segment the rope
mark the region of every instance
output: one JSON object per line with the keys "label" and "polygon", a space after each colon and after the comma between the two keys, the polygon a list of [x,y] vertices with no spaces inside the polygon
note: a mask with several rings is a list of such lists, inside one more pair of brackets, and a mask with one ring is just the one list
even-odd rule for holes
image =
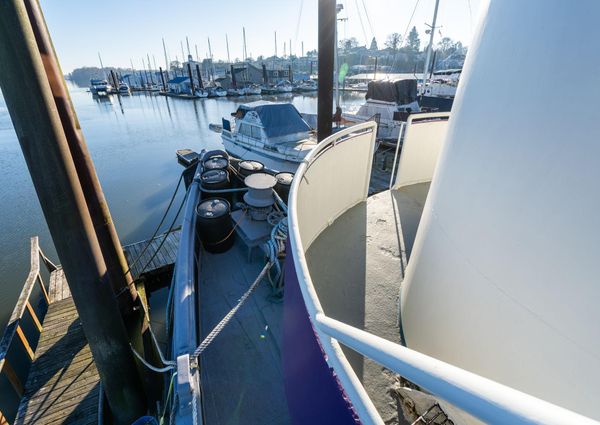
{"label": "rope", "polygon": [[[154,366],[149,363],[135,350],[131,344],[130,345],[131,349],[133,353],[143,365],[147,367],[148,369],[157,373],[164,373],[172,370],[176,368],[176,364],[168,364],[167,366],[160,368]],[[168,362],[171,363],[173,362]]]}
{"label": "rope", "polygon": [[237,303],[223,318],[213,329],[195,350],[191,357],[191,361],[197,368],[198,366],[197,359],[202,353],[213,341],[227,325],[252,293],[269,270],[273,264],[269,261],[265,265],[260,273],[248,289],[242,296]]}
{"label": "rope", "polygon": [[216,242],[205,242],[202,244],[213,246],[213,245],[217,245],[223,242],[229,238],[231,236],[242,221],[245,216],[247,212],[247,209],[244,209],[242,214],[235,224],[232,229],[225,237],[220,240]]}
{"label": "rope", "polygon": [[[167,396],[165,401],[165,405],[159,423],[161,425],[163,425],[167,410],[167,406],[172,394],[174,380],[177,375],[177,372],[174,372],[171,377],[168,391]],[[175,403],[171,403],[171,410],[175,410],[173,408]]]}

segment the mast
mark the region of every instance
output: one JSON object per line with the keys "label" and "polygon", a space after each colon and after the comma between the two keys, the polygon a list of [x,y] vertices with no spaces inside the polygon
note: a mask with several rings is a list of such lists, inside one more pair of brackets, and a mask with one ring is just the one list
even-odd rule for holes
{"label": "mast", "polygon": [[165,42],[163,37],[162,40],[164,55],[165,63],[167,74],[168,76],[169,68],[169,64],[166,47]]}
{"label": "mast", "polygon": [[277,57],[277,34],[275,30],[274,35],[275,51],[275,55],[273,56]]}
{"label": "mast", "polygon": [[243,27],[243,51],[244,61],[246,61],[248,57],[247,54],[247,49],[246,38],[245,27]]}
{"label": "mast", "polygon": [[336,0],[319,0],[318,5],[318,66],[319,82],[318,87],[317,130],[318,140],[320,141],[332,134],[332,128],[333,96],[332,94],[334,69],[334,57],[336,41],[335,28],[337,17],[336,4]]}
{"label": "mast", "polygon": [[196,61],[199,62],[200,62],[199,57],[198,51],[198,47],[196,43],[195,45]]}
{"label": "mast", "polygon": [[98,56],[102,72],[106,77],[106,74],[103,64],[101,57],[100,52],[98,52]]}
{"label": "mast", "polygon": [[229,35],[225,34],[226,38],[226,43],[227,57],[228,63],[231,63],[230,54],[229,46],[228,41],[228,36]]}
{"label": "mast", "polygon": [[212,76],[213,82],[215,79],[215,69],[214,64],[212,51],[211,46],[210,39],[208,36],[208,41],[209,55],[211,66],[212,72]]}
{"label": "mast", "polygon": [[336,4],[336,15],[334,27],[335,31],[334,60],[335,96],[335,100],[336,108],[340,106],[339,80],[339,74],[338,51],[338,31],[337,24],[338,20],[337,15],[343,8],[343,4]]}
{"label": "mast", "polygon": [[191,55],[190,49],[188,36],[186,36],[186,41],[188,56],[188,61],[190,61]]}
{"label": "mast", "polygon": [[183,44],[183,43],[180,39],[180,44],[182,56],[182,64],[181,62],[182,69],[183,71],[183,62],[185,62],[185,54]]}
{"label": "mast", "polygon": [[154,80],[151,68],[150,58],[148,52],[147,55],[148,71],[150,75],[151,83],[154,84]]}
{"label": "mast", "polygon": [[430,37],[429,44],[427,48],[426,58],[424,66],[423,73],[422,94],[425,90],[425,85],[427,80],[427,76],[429,69],[429,64],[431,57],[431,52],[433,47],[433,43],[436,26],[437,16],[439,4],[439,0],[436,0],[432,24],[430,32]]}

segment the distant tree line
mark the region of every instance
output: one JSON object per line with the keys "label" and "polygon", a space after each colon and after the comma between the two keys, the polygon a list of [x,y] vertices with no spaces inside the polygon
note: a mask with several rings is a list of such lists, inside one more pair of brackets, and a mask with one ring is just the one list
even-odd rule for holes
{"label": "distant tree line", "polygon": [[[355,37],[340,40],[338,45],[340,60],[350,66],[363,65],[373,68],[377,57],[377,67],[385,67],[386,72],[396,72],[400,73],[421,72],[424,65],[426,44],[422,44],[417,28],[413,27],[404,40],[401,34],[397,33],[389,34],[383,44],[383,48],[379,49],[377,41],[374,37],[369,46],[361,46]],[[444,37],[434,46],[435,58],[434,69],[441,69],[462,67],[467,50],[460,41],[455,41],[448,37]]]}

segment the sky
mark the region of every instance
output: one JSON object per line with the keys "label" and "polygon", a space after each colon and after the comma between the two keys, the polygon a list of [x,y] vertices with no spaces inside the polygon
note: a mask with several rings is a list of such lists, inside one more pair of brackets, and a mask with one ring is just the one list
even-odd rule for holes
{"label": "sky", "polygon": [[[98,51],[101,55],[104,66],[130,67],[130,59],[136,68],[140,68],[147,55],[161,67],[165,64],[161,38],[164,37],[170,59],[181,58],[181,41],[187,56],[186,35],[189,39],[193,57],[197,44],[200,57],[207,57],[209,36],[214,60],[227,59],[226,39],[228,35],[231,60],[241,58],[243,45],[242,26],[246,28],[247,50],[249,55],[255,58],[260,55],[271,56],[275,52],[274,32],[277,31],[278,55],[282,55],[284,42],[292,45],[292,54],[300,55],[303,41],[305,52],[317,48],[317,0],[230,0],[226,1],[188,0],[157,1],[153,0],[105,0],[98,2],[75,0],[40,0],[64,73],[82,66],[99,66]],[[388,34],[395,32],[403,34],[414,25],[420,33],[422,46],[426,44],[425,37],[426,23],[431,23],[435,0],[337,0],[345,6],[338,18],[348,18],[338,23],[339,39],[354,37],[362,44],[369,44],[374,35],[381,49]],[[436,39],[446,36],[469,45],[480,5],[484,0],[440,0]]]}

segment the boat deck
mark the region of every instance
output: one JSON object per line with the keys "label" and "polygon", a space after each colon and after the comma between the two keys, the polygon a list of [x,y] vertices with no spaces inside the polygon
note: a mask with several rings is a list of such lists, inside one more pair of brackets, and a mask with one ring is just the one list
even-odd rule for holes
{"label": "boat deck", "polygon": [[[399,293],[404,273],[414,240],[429,187],[428,182],[403,188],[397,191],[386,191],[369,197],[367,201],[352,208],[342,215],[318,237],[308,249],[306,256],[311,276],[326,315],[397,343],[402,341],[399,319]],[[386,423],[397,423],[401,407],[390,391],[396,383],[396,377],[374,362],[343,346],[346,356]]]}
{"label": "boat deck", "polygon": [[[265,278],[231,321],[204,352],[201,357],[201,376],[205,422],[211,424],[285,425],[290,422],[284,390],[281,357],[281,346],[283,307],[282,300],[274,299],[267,279]],[[199,273],[199,309],[201,317],[200,334],[204,338],[237,302],[263,268],[265,261],[260,250],[255,249],[249,261],[246,246],[238,239],[232,249],[222,254],[201,253]]]}

